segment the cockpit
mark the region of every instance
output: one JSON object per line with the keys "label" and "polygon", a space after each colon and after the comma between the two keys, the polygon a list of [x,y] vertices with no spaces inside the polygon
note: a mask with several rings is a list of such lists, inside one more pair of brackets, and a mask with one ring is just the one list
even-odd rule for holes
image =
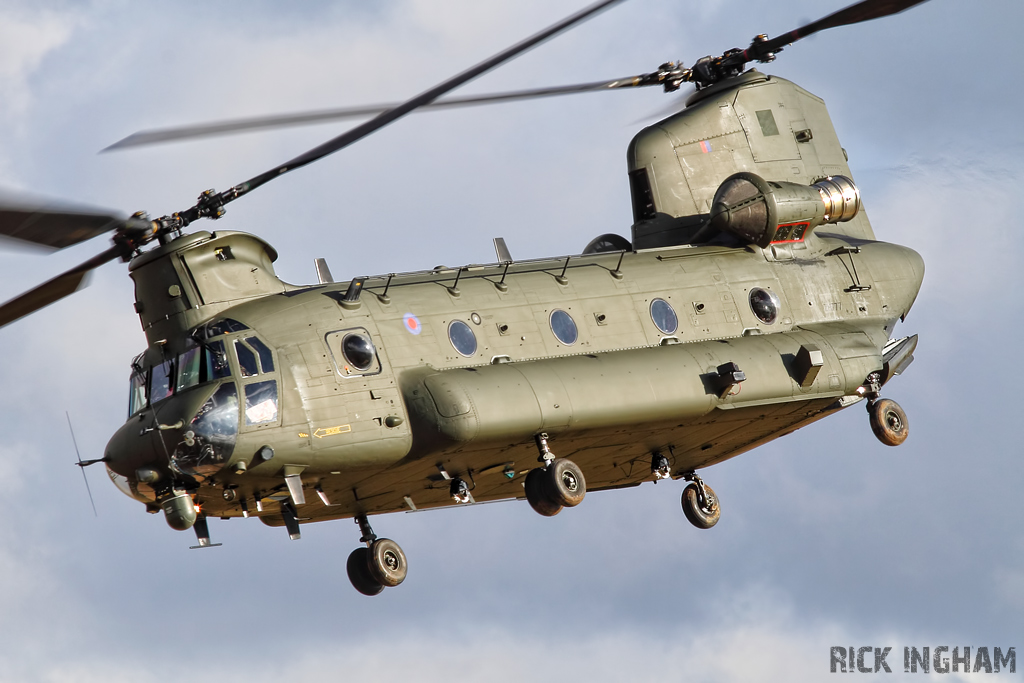
{"label": "cockpit", "polygon": [[[143,354],[132,361],[128,413],[129,417],[172,396],[202,384],[232,377],[231,360],[237,362],[237,376],[246,381],[247,410],[246,415],[248,425],[277,420],[277,397],[276,380],[252,383],[248,379],[274,373],[276,369],[271,349],[244,324],[226,317],[194,330],[185,351],[160,363],[145,367]],[[250,331],[250,334],[238,334],[232,339],[216,339],[225,335]],[[234,355],[229,360],[229,352]]]}
{"label": "cockpit", "polygon": [[188,349],[174,358],[170,358],[159,364],[148,367],[143,367],[143,356],[137,357],[132,364],[133,371],[130,380],[129,417],[148,407],[155,405],[175,394],[204,383],[232,376],[222,340],[207,343],[201,347],[197,345]]}
{"label": "cockpit", "polygon": [[[239,429],[240,416],[246,429],[276,424],[279,416],[278,387],[273,350],[247,326],[235,319],[223,318],[194,329],[181,353],[160,362],[146,361],[147,354],[142,354],[133,361],[130,381],[129,418],[151,408],[156,421],[167,437],[170,429],[181,430],[181,441],[175,445],[167,443],[172,452],[169,465],[178,473],[198,477],[210,476],[229,460]],[[178,415],[186,415],[175,425],[162,416]],[[163,401],[181,396],[166,405],[174,408],[163,409]]]}

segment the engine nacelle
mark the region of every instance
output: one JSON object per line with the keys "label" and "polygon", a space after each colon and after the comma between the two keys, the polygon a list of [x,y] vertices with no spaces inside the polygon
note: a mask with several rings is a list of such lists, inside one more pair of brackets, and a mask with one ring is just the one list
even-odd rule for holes
{"label": "engine nacelle", "polygon": [[812,229],[822,224],[831,224],[848,221],[856,216],[861,206],[860,193],[852,181],[844,176],[832,176],[809,186],[795,183],[767,181],[754,173],[741,172],[728,177],[719,187],[715,194],[710,214],[710,226],[763,248],[773,243],[798,242],[806,238]]}

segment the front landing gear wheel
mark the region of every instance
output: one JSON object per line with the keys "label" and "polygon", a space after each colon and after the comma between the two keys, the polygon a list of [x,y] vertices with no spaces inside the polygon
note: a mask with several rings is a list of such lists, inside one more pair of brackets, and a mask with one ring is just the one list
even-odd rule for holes
{"label": "front landing gear wheel", "polygon": [[906,440],[909,434],[909,427],[906,414],[897,402],[889,399],[879,399],[869,405],[868,409],[871,427],[876,437],[884,444],[890,446],[898,446]]}
{"label": "front landing gear wheel", "polygon": [[541,515],[550,517],[558,514],[562,510],[562,505],[551,501],[545,483],[547,476],[547,470],[538,468],[530,471],[527,475],[524,486],[527,500],[533,509]]}
{"label": "front landing gear wheel", "polygon": [[696,527],[702,529],[709,529],[719,522],[721,511],[718,500],[712,488],[706,484],[702,485],[707,497],[702,503],[700,489],[698,483],[689,483],[682,493],[681,502],[683,511],[687,519]]}
{"label": "front landing gear wheel", "polygon": [[544,485],[550,500],[561,506],[574,507],[581,503],[586,493],[586,483],[583,473],[575,463],[565,458],[555,458],[543,471],[545,476]]}
{"label": "front landing gear wheel", "polygon": [[407,562],[404,553],[398,544],[392,540],[384,538],[375,540],[368,549],[368,569],[370,574],[376,582],[386,587],[392,587],[397,586],[405,580],[407,573]]}
{"label": "front landing gear wheel", "polygon": [[365,547],[361,547],[354,550],[349,556],[347,562],[347,574],[354,588],[359,592],[368,596],[374,596],[383,591],[384,587],[370,572],[370,549]]}

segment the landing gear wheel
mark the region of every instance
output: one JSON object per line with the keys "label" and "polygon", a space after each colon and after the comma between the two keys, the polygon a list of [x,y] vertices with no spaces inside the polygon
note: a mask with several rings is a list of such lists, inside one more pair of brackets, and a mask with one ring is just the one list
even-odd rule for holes
{"label": "landing gear wheel", "polygon": [[545,469],[538,468],[530,471],[527,475],[524,486],[527,499],[532,508],[541,515],[550,517],[558,514],[563,506],[550,500],[545,483],[547,473]]}
{"label": "landing gear wheel", "polygon": [[565,458],[555,458],[543,471],[545,476],[544,487],[550,500],[561,506],[574,507],[583,501],[586,491],[586,483],[583,473],[575,463]]}
{"label": "landing gear wheel", "polygon": [[397,586],[405,580],[407,573],[407,562],[404,553],[398,544],[392,540],[384,538],[375,540],[367,550],[369,551],[367,557],[369,573],[375,581],[385,587],[392,587]]}
{"label": "landing gear wheel", "polygon": [[869,417],[872,430],[881,443],[890,446],[898,446],[906,440],[909,434],[909,427],[906,414],[900,406],[895,401],[888,399],[878,399],[868,406]]}
{"label": "landing gear wheel", "polygon": [[690,483],[683,491],[681,501],[683,511],[687,519],[696,527],[702,529],[711,529],[720,519],[721,510],[717,497],[709,485],[704,484],[704,488],[708,496],[708,501],[702,507],[699,486],[695,483]]}
{"label": "landing gear wheel", "polygon": [[369,548],[361,547],[354,550],[349,556],[347,562],[347,572],[350,582],[357,591],[368,596],[374,596],[383,591],[384,586],[371,575],[369,567]]}

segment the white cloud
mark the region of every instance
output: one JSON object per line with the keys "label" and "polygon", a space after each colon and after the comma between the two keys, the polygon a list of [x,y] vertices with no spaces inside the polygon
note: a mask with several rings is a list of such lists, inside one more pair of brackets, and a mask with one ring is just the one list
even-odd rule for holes
{"label": "white cloud", "polygon": [[7,118],[24,114],[32,99],[29,79],[47,56],[70,39],[76,22],[73,15],[46,10],[32,10],[8,7],[0,10],[0,92],[4,93],[0,101],[0,112]]}
{"label": "white cloud", "polygon": [[[801,619],[794,603],[779,599],[763,586],[744,586],[714,610],[701,616],[700,625],[659,629],[627,623],[593,624],[589,629],[568,629],[557,623],[537,624],[523,630],[463,611],[456,597],[439,601],[437,609],[448,617],[429,631],[397,623],[382,632],[364,633],[353,623],[341,639],[327,639],[323,633],[305,632],[299,644],[286,641],[271,650],[226,650],[211,642],[209,651],[191,653],[190,680],[204,682],[268,683],[281,680],[373,680],[383,678],[431,683],[460,679],[485,680],[497,683],[582,681],[617,683],[621,681],[714,681],[718,683],[755,683],[785,680],[797,683],[816,683],[830,675],[830,647],[892,647],[885,659],[895,677],[882,673],[886,680],[920,680],[928,677],[903,675],[903,647],[924,645],[913,634],[888,631],[854,631],[834,621]],[[20,680],[71,683],[90,683],[101,680],[113,683],[161,680],[167,675],[167,660],[150,661],[128,650],[116,657],[89,655],[42,667]],[[301,631],[301,624],[286,620],[266,620],[262,628]],[[952,674],[943,680],[967,680]],[[865,664],[873,665],[873,652]]]}
{"label": "white cloud", "polygon": [[992,579],[996,589],[997,604],[1001,607],[1018,612],[1024,608],[1024,571],[1016,567],[996,566],[992,572]]}

